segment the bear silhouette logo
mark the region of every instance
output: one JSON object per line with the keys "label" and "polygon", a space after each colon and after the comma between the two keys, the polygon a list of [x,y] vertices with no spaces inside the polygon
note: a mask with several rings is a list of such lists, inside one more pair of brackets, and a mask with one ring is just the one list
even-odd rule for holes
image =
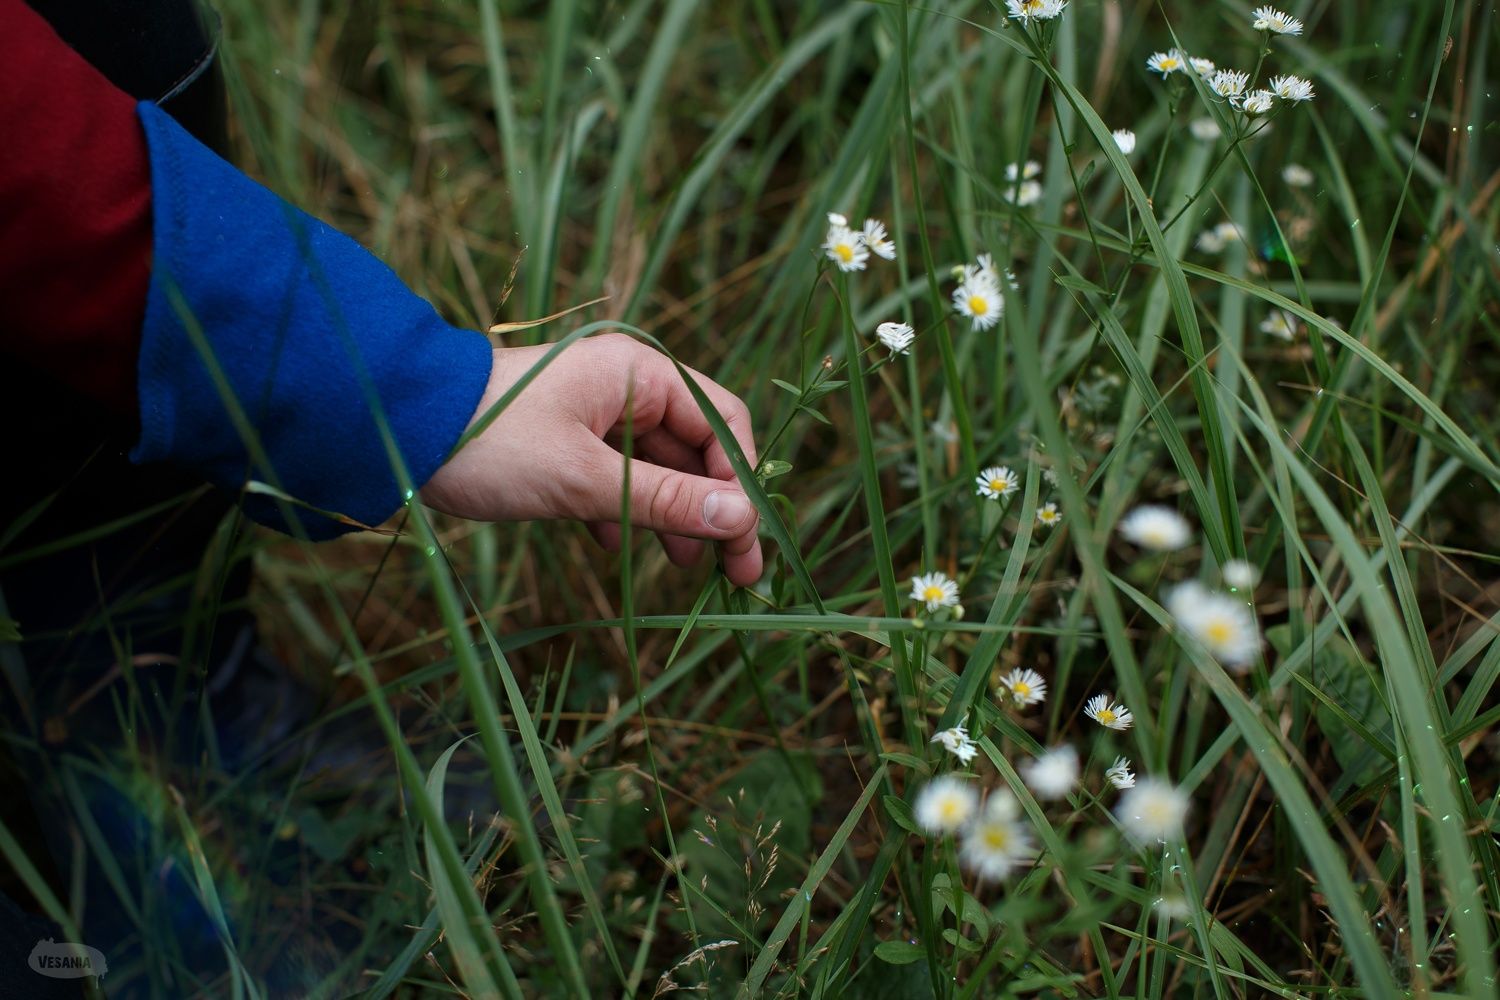
{"label": "bear silhouette logo", "polygon": [[81,978],[87,976],[102,977],[108,971],[106,958],[99,950],[85,945],[69,942],[55,943],[52,937],[37,941],[28,958],[28,964],[37,973],[54,978]]}

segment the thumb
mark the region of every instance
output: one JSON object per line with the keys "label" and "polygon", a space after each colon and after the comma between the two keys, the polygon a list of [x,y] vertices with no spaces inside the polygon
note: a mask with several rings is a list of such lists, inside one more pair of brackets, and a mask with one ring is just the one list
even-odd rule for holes
{"label": "thumb", "polygon": [[[630,463],[630,523],[661,533],[705,539],[726,540],[738,538],[753,531],[758,521],[758,513],[737,482],[692,475],[633,459]],[[618,519],[620,511],[617,505],[613,517]]]}

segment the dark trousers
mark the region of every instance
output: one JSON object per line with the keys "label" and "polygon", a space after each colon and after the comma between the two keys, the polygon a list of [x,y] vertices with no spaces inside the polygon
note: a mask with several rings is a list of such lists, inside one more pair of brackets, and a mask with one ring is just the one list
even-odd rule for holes
{"label": "dark trousers", "polygon": [[[0,569],[3,615],[17,622],[25,640],[0,652],[0,779],[7,791],[0,814],[60,898],[67,900],[82,841],[75,808],[85,805],[95,839],[110,843],[124,879],[159,878],[161,892],[191,900],[183,872],[142,872],[154,831],[142,828],[139,789],[122,789],[91,778],[91,765],[123,752],[122,745],[194,755],[192,727],[174,732],[172,718],[203,696],[212,669],[250,650],[251,617],[233,608],[248,587],[248,563],[235,557],[234,519],[227,501],[189,479],[133,466],[126,457],[136,430],[41,374],[6,359],[0,367],[0,403],[15,480],[0,492],[0,536],[13,532],[3,555],[34,553]],[[206,144],[225,150],[225,99],[216,57],[216,21],[192,0],[28,0],[67,42],[132,97],[157,102]],[[80,980],[42,977],[26,965],[38,940],[63,934],[41,917],[19,881],[0,871],[0,949],[0,997],[79,996]],[[106,873],[96,861],[85,862],[84,943],[101,948],[148,949],[108,900]],[[122,723],[120,689],[127,679],[147,713]],[[206,941],[174,941],[178,951],[214,950],[213,934],[199,912],[184,917],[207,932]],[[112,997],[141,992],[113,988],[108,975],[102,987]],[[188,608],[211,608],[192,622]]]}

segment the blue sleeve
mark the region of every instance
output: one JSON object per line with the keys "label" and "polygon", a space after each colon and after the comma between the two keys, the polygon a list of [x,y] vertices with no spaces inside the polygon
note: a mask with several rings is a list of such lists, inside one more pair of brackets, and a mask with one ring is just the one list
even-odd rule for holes
{"label": "blue sleeve", "polygon": [[[153,266],[138,366],[141,436],[130,457],[137,462],[165,462],[193,470],[222,488],[236,492],[250,479],[267,482],[309,505],[371,524],[382,522],[404,503],[376,414],[377,407],[415,484],[422,485],[438,469],[474,414],[491,370],[491,346],[483,334],[451,327],[379,260],[349,238],[293,207],[222,160],[148,101],[137,106],[150,151],[153,206]],[[309,536],[321,540],[349,530],[339,522],[299,509],[295,516]],[[264,495],[246,495],[245,508],[252,517],[286,530],[277,505]],[[252,428],[264,460],[258,462],[226,404],[226,388]]]}

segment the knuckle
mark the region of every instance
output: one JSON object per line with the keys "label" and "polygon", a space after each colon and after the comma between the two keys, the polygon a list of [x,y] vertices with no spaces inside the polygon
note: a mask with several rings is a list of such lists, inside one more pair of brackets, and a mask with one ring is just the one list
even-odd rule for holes
{"label": "knuckle", "polygon": [[684,525],[693,523],[693,513],[694,494],[690,484],[680,477],[666,476],[659,481],[653,490],[648,507],[648,514],[654,524],[675,525]]}

